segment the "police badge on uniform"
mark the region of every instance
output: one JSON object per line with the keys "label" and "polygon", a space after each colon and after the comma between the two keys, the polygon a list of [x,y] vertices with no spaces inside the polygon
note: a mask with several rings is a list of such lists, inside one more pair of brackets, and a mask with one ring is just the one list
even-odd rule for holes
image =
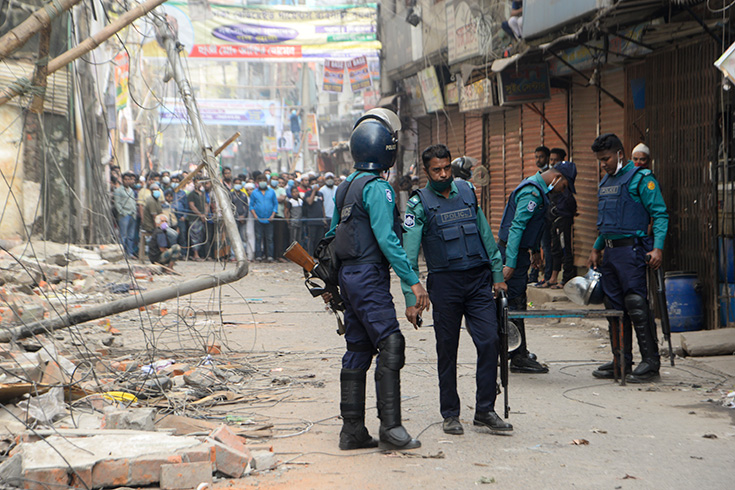
{"label": "police badge on uniform", "polygon": [[529,212],[533,212],[537,205],[538,204],[534,201],[529,201],[527,208],[527,209]]}
{"label": "police badge on uniform", "polygon": [[415,216],[412,214],[407,213],[405,216],[404,223],[404,227],[407,228],[413,228],[415,225]]}
{"label": "police badge on uniform", "polygon": [[390,190],[391,189],[386,189],[386,197],[388,201],[392,203],[393,201],[392,194]]}

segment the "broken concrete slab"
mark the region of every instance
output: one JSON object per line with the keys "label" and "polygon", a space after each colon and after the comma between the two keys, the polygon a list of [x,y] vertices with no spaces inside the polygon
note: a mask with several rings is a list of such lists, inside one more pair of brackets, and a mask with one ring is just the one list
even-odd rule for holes
{"label": "broken concrete slab", "polygon": [[107,411],[104,416],[102,428],[107,429],[117,429],[132,430],[151,431],[155,430],[154,418],[157,410],[153,408],[136,408],[138,409],[116,410]]}
{"label": "broken concrete slab", "polygon": [[212,483],[212,466],[211,462],[198,462],[194,463],[186,463],[162,465],[160,469],[161,474],[160,479],[160,488],[168,490],[180,490],[196,488],[202,483]]}
{"label": "broken concrete slab", "polygon": [[707,356],[732,355],[735,351],[735,328],[722,328],[722,329],[681,333],[681,345],[686,354],[690,356]]}

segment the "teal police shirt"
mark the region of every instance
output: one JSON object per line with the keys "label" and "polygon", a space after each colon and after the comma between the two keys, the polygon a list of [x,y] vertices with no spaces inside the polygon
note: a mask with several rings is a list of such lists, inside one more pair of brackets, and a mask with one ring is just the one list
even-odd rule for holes
{"label": "teal police shirt", "polygon": [[[398,237],[393,229],[393,222],[395,203],[395,194],[389,183],[381,178],[372,181],[366,184],[363,190],[363,205],[370,217],[371,228],[381,251],[401,280],[413,286],[419,282],[418,276],[412,268]],[[333,236],[340,219],[339,211],[335,205],[329,232],[325,236]],[[348,182],[361,175],[380,175],[380,171],[356,171],[347,177]]]}
{"label": "teal police shirt", "polygon": [[[661,193],[660,186],[650,170],[640,169],[629,183],[628,190],[633,200],[642,203],[652,220],[652,229],[654,240],[653,248],[663,250],[668,227],[669,220],[666,206]],[[629,234],[600,234],[595,242],[594,248],[601,251],[605,246],[605,240],[614,240],[633,237]],[[619,172],[626,172],[631,170],[636,166],[630,160]],[[635,236],[646,237],[646,232],[640,231]]]}
{"label": "teal police shirt", "polygon": [[[419,252],[423,236],[423,230],[426,223],[426,217],[423,205],[419,197],[415,195],[409,199],[403,226],[404,230],[403,245],[414,273],[418,275],[419,270],[418,261]],[[483,212],[478,205],[477,214],[477,227],[490,260],[494,283],[504,282],[502,271],[503,266],[501,256],[489,225]],[[416,299],[408,283],[402,280],[401,284],[407,307],[415,305]],[[465,181],[452,181],[449,199],[454,198],[458,193],[457,185],[473,185]],[[442,199],[446,198],[427,184],[426,188],[429,189]]]}
{"label": "teal police shirt", "polygon": [[[532,185],[526,185],[516,193],[516,211],[510,227],[506,248],[506,257],[505,266],[515,269],[516,268],[520,242],[528,222],[535,213],[544,213],[545,209],[543,205],[544,199],[537,188]],[[537,182],[548,194],[548,188],[539,171],[528,179]],[[535,244],[532,252],[538,252],[539,248],[539,244]]]}

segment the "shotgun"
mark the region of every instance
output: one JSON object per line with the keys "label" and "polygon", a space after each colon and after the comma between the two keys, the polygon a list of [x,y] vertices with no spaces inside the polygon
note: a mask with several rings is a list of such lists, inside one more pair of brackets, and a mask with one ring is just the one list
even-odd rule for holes
{"label": "shotgun", "polygon": [[[667,341],[671,367],[675,366],[674,356],[671,339],[671,333],[666,295],[663,268],[660,267],[654,271],[656,278],[656,289],[657,301],[661,318],[661,325],[663,337]],[[646,263],[648,264],[650,260],[650,256],[646,255]]]}
{"label": "shotgun", "polygon": [[[305,285],[314,298],[326,294],[330,295],[327,302],[331,311],[335,314],[338,324],[337,333],[342,336],[345,332],[344,324],[339,312],[344,312],[345,308],[344,301],[340,294],[338,285],[329,280],[328,274],[321,270],[318,262],[296,241],[294,241],[286,250],[283,256],[287,259],[303,268],[305,277]],[[315,281],[321,281],[321,284]]]}
{"label": "shotgun", "polygon": [[508,390],[509,372],[508,338],[509,304],[507,294],[501,290],[497,300],[497,310],[500,340],[500,373],[501,385],[503,389],[504,399],[504,418],[508,419],[510,410]]}

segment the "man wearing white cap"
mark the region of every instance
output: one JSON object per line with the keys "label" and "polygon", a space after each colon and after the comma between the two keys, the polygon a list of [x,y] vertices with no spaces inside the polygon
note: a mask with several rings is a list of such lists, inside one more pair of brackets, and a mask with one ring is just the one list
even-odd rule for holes
{"label": "man wearing white cap", "polygon": [[634,163],[635,167],[639,167],[645,169],[650,169],[650,151],[649,147],[642,143],[639,143],[632,151],[632,159]]}
{"label": "man wearing white cap", "polygon": [[331,172],[327,172],[324,177],[325,177],[325,186],[320,189],[320,191],[324,198],[324,213],[326,217],[332,217],[335,203],[334,199],[336,192],[337,187],[335,184],[335,175]]}

